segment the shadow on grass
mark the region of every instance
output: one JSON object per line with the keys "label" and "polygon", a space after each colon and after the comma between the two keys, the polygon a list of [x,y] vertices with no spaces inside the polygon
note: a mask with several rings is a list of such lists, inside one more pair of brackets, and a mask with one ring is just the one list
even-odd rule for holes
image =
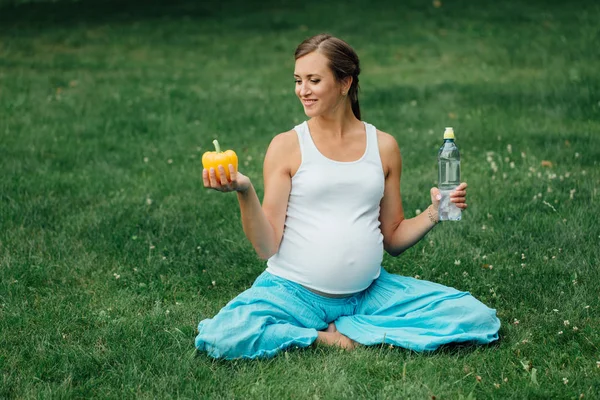
{"label": "shadow on grass", "polygon": [[130,22],[134,21],[169,17],[174,18],[187,16],[197,18],[216,17],[226,12],[230,15],[234,12],[244,12],[244,2],[236,0],[220,1],[197,1],[181,0],[177,1],[155,0],[146,1],[134,0],[88,0],[75,3],[66,1],[56,3],[52,2],[15,5],[17,4],[0,6],[0,24],[6,28],[16,24],[29,24],[33,26],[37,24],[65,25],[89,22],[99,23],[108,21],[115,22]]}
{"label": "shadow on grass", "polygon": [[[265,0],[258,3],[241,0],[211,0],[205,1],[181,0],[85,0],[76,2],[66,1],[20,4],[4,4],[0,1],[0,32],[8,31],[17,27],[28,27],[42,30],[46,28],[74,26],[80,24],[125,23],[141,22],[151,20],[176,19],[213,20],[226,24],[227,20],[231,18],[242,17],[255,18],[260,15],[263,20],[263,12],[268,20],[268,13],[296,9],[305,9],[305,4],[283,3],[276,0]],[[277,26],[266,26],[271,30]]]}

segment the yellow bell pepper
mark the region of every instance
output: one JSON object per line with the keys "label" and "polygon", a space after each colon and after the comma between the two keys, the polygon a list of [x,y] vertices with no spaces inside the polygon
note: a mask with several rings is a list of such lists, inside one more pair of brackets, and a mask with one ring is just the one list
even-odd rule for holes
{"label": "yellow bell pepper", "polygon": [[238,158],[236,154],[233,150],[227,150],[222,152],[219,144],[217,140],[212,140],[215,147],[216,152],[205,152],[202,157],[202,163],[204,168],[210,171],[210,167],[214,168],[218,178],[220,176],[218,166],[221,165],[224,167],[227,179],[230,180],[229,164],[233,165],[236,172],[238,167]]}

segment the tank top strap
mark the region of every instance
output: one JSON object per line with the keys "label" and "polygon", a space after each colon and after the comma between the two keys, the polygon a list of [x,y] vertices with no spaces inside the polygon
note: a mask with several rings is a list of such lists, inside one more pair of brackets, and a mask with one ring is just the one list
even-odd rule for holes
{"label": "tank top strap", "polygon": [[294,127],[298,137],[302,159],[304,163],[318,159],[320,154],[313,141],[310,135],[308,127],[307,121],[306,121]]}
{"label": "tank top strap", "polygon": [[366,130],[367,146],[367,153],[365,158],[375,161],[379,162],[380,158],[378,143],[377,136],[377,132],[376,127],[366,122],[364,122]]}

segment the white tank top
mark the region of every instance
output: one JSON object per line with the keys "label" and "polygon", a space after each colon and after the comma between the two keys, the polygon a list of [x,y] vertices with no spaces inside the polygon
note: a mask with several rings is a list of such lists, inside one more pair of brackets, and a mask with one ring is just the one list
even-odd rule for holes
{"label": "white tank top", "polygon": [[294,128],[298,136],[302,159],[300,167],[293,177],[282,240],[278,252],[267,261],[267,271],[271,273],[318,291],[331,294],[348,294],[364,290],[379,276],[383,253],[383,238],[379,223],[380,204],[384,191],[384,176],[378,145],[376,127],[364,122],[366,130],[366,151],[360,159],[350,162],[342,162],[331,160],[320,153],[313,141],[306,121]]}

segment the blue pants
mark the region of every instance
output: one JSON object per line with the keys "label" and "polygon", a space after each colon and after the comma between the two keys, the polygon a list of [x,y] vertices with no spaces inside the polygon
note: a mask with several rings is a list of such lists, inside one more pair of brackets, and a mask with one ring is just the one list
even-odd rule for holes
{"label": "blue pants", "polygon": [[327,328],[330,322],[334,322],[338,331],[349,338],[363,345],[369,345],[385,343],[417,351],[431,351],[444,344],[460,342],[489,343],[497,339],[500,323],[494,309],[490,309],[468,293],[435,283],[388,273],[382,267],[380,276],[364,291],[346,298],[327,298],[314,293],[300,285],[273,275],[265,271],[256,279],[253,286],[233,299],[213,319],[205,319],[199,323],[195,344],[198,349],[206,352],[212,357],[225,359],[270,357],[289,347],[308,347],[315,341],[319,331]]}

